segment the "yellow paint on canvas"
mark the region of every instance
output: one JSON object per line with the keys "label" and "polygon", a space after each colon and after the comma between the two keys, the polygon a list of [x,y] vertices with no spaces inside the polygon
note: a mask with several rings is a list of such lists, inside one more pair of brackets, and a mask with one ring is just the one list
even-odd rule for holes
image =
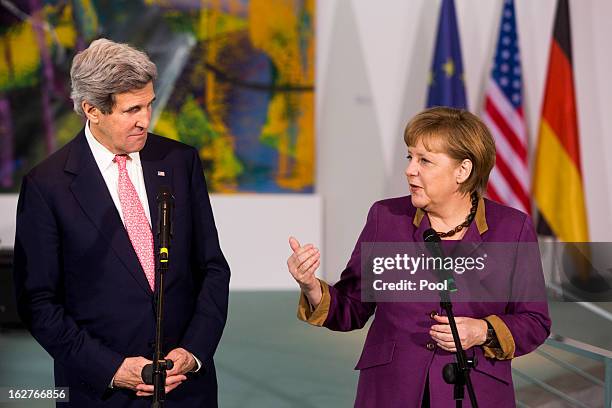
{"label": "yellow paint on canvas", "polygon": [[[284,188],[299,190],[314,183],[314,115],[313,108],[314,104],[313,93],[307,92],[282,92],[275,95],[270,104],[267,122],[261,134],[277,137],[277,149],[279,153],[277,183]],[[249,17],[249,32],[253,45],[266,53],[272,60],[277,71],[278,78],[277,83],[281,86],[285,85],[296,86],[313,84],[314,74],[314,41],[308,41],[306,66],[302,66],[302,60],[299,45],[298,18],[292,3],[282,0],[252,0],[250,4]],[[308,0],[305,4],[307,14],[314,12],[314,3]]]}
{"label": "yellow paint on canvas", "polygon": [[253,45],[266,53],[272,60],[279,74],[279,83],[285,83],[300,84],[303,76],[300,64],[298,23],[296,15],[291,3],[284,0],[251,0],[249,12],[249,33]]}
{"label": "yellow paint on canvas", "polygon": [[[72,5],[70,3],[64,7],[62,15],[59,18],[59,22],[54,28],[55,34],[59,43],[64,47],[68,48],[72,48],[76,42],[77,33],[73,23],[72,13],[73,13]],[[51,15],[56,13],[56,8],[51,6],[45,6],[45,15],[47,19]],[[53,36],[47,31],[45,31],[45,35],[48,47],[53,46]]]}
{"label": "yellow paint on canvas", "polygon": [[198,40],[209,40],[224,36],[230,33],[245,30],[248,24],[247,20],[238,16],[220,12],[220,11],[213,9],[202,9],[200,12],[197,35]]}
{"label": "yellow paint on canvas", "polygon": [[212,140],[211,144],[205,147],[200,150],[200,157],[204,160],[213,161],[212,171],[207,174],[207,181],[213,191],[221,193],[229,193],[236,192],[238,186],[236,181],[237,177],[243,170],[242,166],[234,154],[233,138],[228,136],[223,135]]}
{"label": "yellow paint on canvas", "polygon": [[[0,37],[0,71],[0,89],[5,89],[11,87],[15,82],[19,82],[20,77],[24,77],[30,75],[36,71],[39,65],[39,49],[33,29],[29,23],[25,22],[16,25],[6,33]],[[10,55],[10,64],[5,56]]]}
{"label": "yellow paint on canvas", "polygon": [[167,111],[163,111],[160,115],[155,125],[154,132],[155,133],[168,138],[175,140],[180,140],[178,132],[176,126],[176,115],[172,113]]}
{"label": "yellow paint on canvas", "polygon": [[312,95],[301,95],[302,103],[302,111],[297,121],[297,132],[298,136],[292,149],[294,154],[286,157],[292,157],[292,166],[286,166],[282,171],[279,167],[279,174],[277,178],[278,185],[284,188],[299,190],[312,185],[314,181],[314,139],[312,122],[312,105],[308,104],[308,98],[312,99]]}
{"label": "yellow paint on canvas", "polygon": [[[40,49],[37,42],[36,34],[31,19],[17,24],[0,37],[0,55],[4,56],[0,60],[0,89],[9,89],[13,87],[30,86],[32,81],[37,81],[38,79],[27,80],[39,70],[40,60]],[[41,13],[42,22],[50,21],[52,17],[58,22],[52,27],[46,23],[44,31],[45,43],[50,50],[57,46],[70,49],[74,47],[77,33],[73,21],[73,11],[71,3],[62,8],[51,5],[45,5]],[[84,6],[92,8],[88,0],[83,0]],[[60,16],[55,16],[60,10],[63,12]]]}

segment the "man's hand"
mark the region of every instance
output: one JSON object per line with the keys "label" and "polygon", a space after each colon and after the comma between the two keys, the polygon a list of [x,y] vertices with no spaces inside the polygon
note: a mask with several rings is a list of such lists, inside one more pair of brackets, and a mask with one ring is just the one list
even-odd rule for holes
{"label": "man's hand", "polygon": [[123,362],[115,374],[113,381],[113,387],[125,388],[133,390],[136,390],[138,385],[143,383],[141,375],[142,369],[145,365],[153,362],[143,357],[127,357]]}
{"label": "man's hand", "polygon": [[[185,375],[176,375],[168,376],[167,374],[166,380],[165,393],[167,394],[171,391],[178,387],[181,383],[187,379]],[[154,391],[154,386],[141,383],[136,388],[137,391],[136,396],[152,396]]]}
{"label": "man's hand", "polygon": [[[487,325],[485,320],[466,317],[456,317],[455,319],[461,343],[463,349],[466,350],[474,346],[482,345],[486,341],[487,329]],[[436,315],[434,318],[439,324],[431,326],[430,335],[439,347],[450,352],[456,352],[456,350],[448,318],[449,317]]]}
{"label": "man's hand", "polygon": [[[152,361],[142,357],[128,357],[123,362],[117,371],[114,378],[113,383],[114,387],[126,388],[136,391],[136,395],[143,397],[152,395],[155,387],[151,385],[144,384],[141,375],[143,367],[147,364],[152,364]],[[186,380],[186,376],[182,375],[166,376],[166,383],[165,392],[168,393],[180,385],[184,381]]]}
{"label": "man's hand", "polygon": [[168,376],[180,375],[185,374],[194,370],[197,366],[194,356],[189,352],[182,348],[177,348],[170,351],[165,357],[166,360],[172,360],[174,364],[172,370],[167,371]]}
{"label": "man's hand", "polygon": [[[166,385],[165,390],[166,394],[178,387],[187,378],[184,374],[188,373],[198,366],[193,355],[183,348],[177,348],[170,351],[164,358],[166,360],[173,360],[173,368],[166,371]],[[137,396],[150,396],[154,391],[154,386],[152,385],[141,384],[137,386]]]}

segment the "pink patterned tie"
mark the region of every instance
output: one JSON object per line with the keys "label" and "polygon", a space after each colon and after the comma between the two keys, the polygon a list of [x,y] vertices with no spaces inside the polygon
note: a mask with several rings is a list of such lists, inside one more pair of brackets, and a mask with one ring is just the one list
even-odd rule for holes
{"label": "pink patterned tie", "polygon": [[128,175],[126,167],[127,155],[116,155],[114,160],[118,165],[119,170],[118,185],[119,198],[125,225],[130,240],[146,276],[152,290],[154,290],[155,280],[154,242],[152,232],[144,210],[138,195]]}

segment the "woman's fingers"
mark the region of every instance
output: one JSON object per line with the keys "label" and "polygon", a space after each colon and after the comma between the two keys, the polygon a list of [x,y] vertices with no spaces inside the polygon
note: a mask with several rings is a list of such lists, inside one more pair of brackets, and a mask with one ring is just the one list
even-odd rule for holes
{"label": "woman's fingers", "polygon": [[299,254],[295,253],[291,255],[288,261],[288,267],[292,273],[300,271],[306,270],[309,265],[315,260],[320,256],[319,250],[311,247],[311,248],[302,251],[301,250]]}
{"label": "woman's fingers", "polygon": [[450,323],[449,322],[448,318],[449,317],[436,314],[436,315],[433,316],[433,319],[440,323],[446,324]]}
{"label": "woman's fingers", "polygon": [[304,272],[303,276],[306,277],[312,277],[313,280],[316,269],[320,266],[320,259],[317,258],[309,268]]}
{"label": "woman's fingers", "polygon": [[297,264],[299,265],[302,261],[303,263],[304,255],[306,254],[314,248],[313,244],[308,244],[304,246],[299,248],[292,253],[288,260],[288,264],[290,263]]}
{"label": "woman's fingers", "polygon": [[311,243],[306,244],[302,246],[296,238],[290,236],[289,240],[289,244],[293,252],[298,254],[313,247],[313,244]]}
{"label": "woman's fingers", "polygon": [[311,286],[315,280],[314,274],[316,270],[320,265],[320,254],[319,249],[312,244],[308,244],[301,246],[299,242],[296,238],[291,236],[289,239],[289,244],[293,252],[289,257],[287,261],[287,265],[290,273],[302,288]]}
{"label": "woman's fingers", "polygon": [[318,251],[311,251],[306,255],[304,256],[303,260],[298,267],[298,271],[303,272],[304,272],[309,269],[312,264],[321,257]]}
{"label": "woman's fingers", "polygon": [[443,341],[452,342],[453,338],[452,334],[430,331],[430,335],[434,340],[439,341]]}
{"label": "woman's fingers", "polygon": [[309,285],[315,280],[314,273],[318,267],[320,262],[318,253],[314,255],[303,263],[299,267],[294,277],[300,284],[304,284]]}
{"label": "woman's fingers", "polygon": [[433,325],[432,327],[431,325],[431,330],[442,333],[452,333],[450,326],[451,325]]}
{"label": "woman's fingers", "polygon": [[313,248],[310,248],[310,249],[303,251],[298,254],[296,254],[296,263],[297,267],[299,267],[307,260],[318,252],[319,251]]}
{"label": "woman's fingers", "polygon": [[437,343],[437,346],[442,349],[449,352],[456,352],[456,347],[455,349],[454,343],[449,343],[445,342],[447,343]]}
{"label": "woman's fingers", "polygon": [[291,236],[290,238],[289,236],[289,244],[291,248],[294,252],[300,248],[301,246],[299,242],[295,237]]}
{"label": "woman's fingers", "polygon": [[296,251],[294,253],[296,257],[299,261],[301,263],[306,259],[312,254],[315,252],[318,252],[318,249],[316,248],[311,244],[308,244],[303,247],[300,248]]}
{"label": "woman's fingers", "polygon": [[294,254],[300,255],[302,253],[314,247],[310,243],[303,246],[302,246],[296,238],[290,236],[289,240],[289,244]]}
{"label": "woman's fingers", "polygon": [[[447,351],[452,352],[456,351],[451,329],[446,316],[437,316],[433,319],[442,324],[431,325],[429,334],[439,347]],[[461,344],[464,349],[470,349],[475,343],[471,335],[470,324],[474,319],[463,317],[456,317],[457,329]]]}

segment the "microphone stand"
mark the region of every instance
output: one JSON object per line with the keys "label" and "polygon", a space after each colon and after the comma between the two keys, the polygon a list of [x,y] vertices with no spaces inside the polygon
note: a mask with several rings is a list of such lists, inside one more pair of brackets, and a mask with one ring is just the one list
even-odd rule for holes
{"label": "microphone stand", "polygon": [[[472,408],[478,408],[477,400],[471,379],[471,369],[475,367],[478,362],[474,359],[468,359],[466,355],[465,351],[462,347],[457,328],[449,291],[447,285],[451,287],[451,291],[457,291],[454,279],[445,269],[444,271],[435,271],[439,281],[445,284],[444,289],[439,292],[441,308],[445,311],[448,318],[456,350],[456,363],[450,363],[445,365],[443,369],[443,378],[447,384],[454,384],[454,398],[456,402],[456,408],[461,408],[464,397],[465,386],[467,386],[469,396]],[[435,257],[442,258],[443,256],[440,244],[441,239],[433,229],[428,229],[423,235],[426,246],[431,254]]]}
{"label": "microphone stand", "polygon": [[163,277],[168,268],[167,252],[165,260],[161,255],[161,250],[156,275],[156,285],[157,289],[155,294],[156,314],[156,328],[155,349],[154,353],[152,379],[154,388],[152,408],[160,408],[164,406],[165,394],[166,370],[173,368],[170,360],[166,361],[162,351],[163,327]]}
{"label": "microphone stand", "polygon": [[[155,294],[156,316],[156,333],[154,354],[152,366],[152,379],[148,373],[154,387],[152,408],[163,408],[166,395],[165,391],[166,371],[172,369],[174,363],[170,360],[165,360],[162,348],[163,334],[163,310],[164,288],[163,280],[165,274],[168,270],[170,241],[172,233],[171,228],[172,210],[174,199],[168,187],[161,186],[157,197],[158,205],[158,219],[159,249],[156,259],[156,289]],[[143,369],[143,379],[145,376],[145,369]]]}
{"label": "microphone stand", "polygon": [[448,290],[445,289],[440,292],[440,305],[445,311],[448,318],[456,350],[456,357],[457,363],[448,363],[443,369],[443,378],[449,384],[454,384],[454,398],[456,402],[456,407],[461,408],[464,397],[464,387],[467,386],[469,396],[472,408],[477,408],[478,406],[476,397],[471,379],[471,369],[475,367],[477,363],[475,359],[468,359],[466,355],[465,351],[462,347],[457,328],[453,311],[453,307]]}

